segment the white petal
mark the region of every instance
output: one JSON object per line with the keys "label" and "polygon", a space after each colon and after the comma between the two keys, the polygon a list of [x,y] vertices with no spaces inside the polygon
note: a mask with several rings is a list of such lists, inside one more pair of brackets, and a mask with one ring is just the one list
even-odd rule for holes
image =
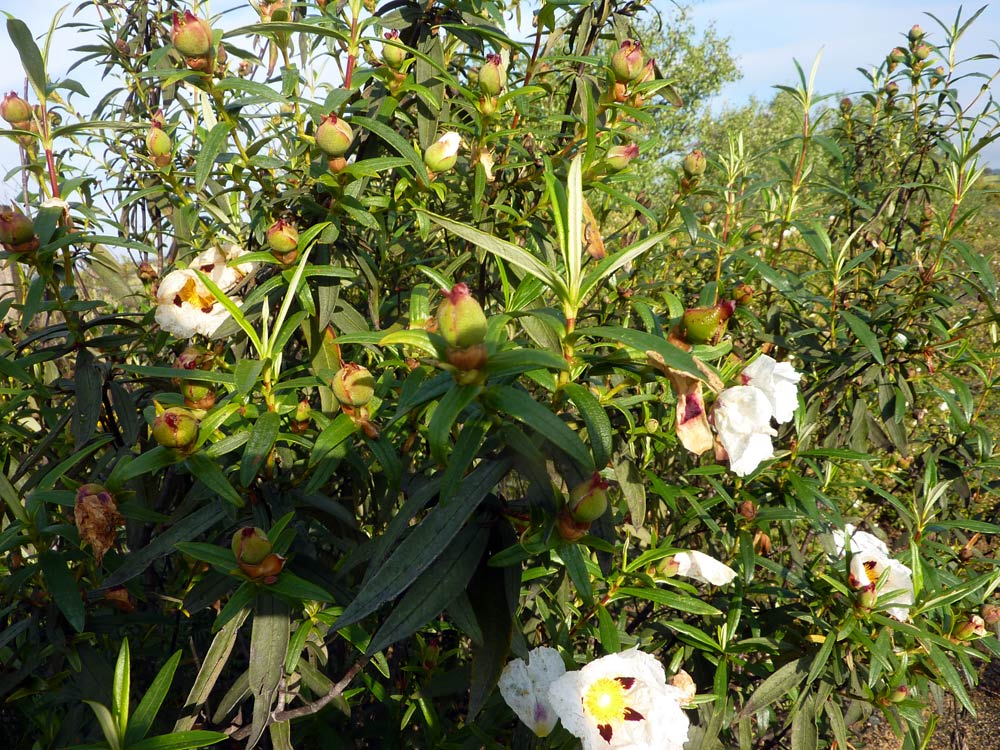
{"label": "white petal", "polygon": [[566,672],[565,667],[559,652],[552,648],[543,647],[530,651],[527,665],[522,659],[513,660],[505,667],[498,684],[502,697],[521,720],[539,737],[544,737],[551,733],[558,719],[548,697],[551,684]]}
{"label": "white petal", "polygon": [[797,385],[802,376],[787,362],[778,363],[768,355],[761,355],[743,370],[742,374],[746,383],[763,391],[771,406],[772,414],[779,424],[791,421],[798,403],[797,395],[798,391]]}
{"label": "white petal", "polygon": [[713,413],[714,420],[719,439],[729,456],[731,468],[737,475],[744,476],[752,472],[760,463],[773,455],[770,437],[777,433],[770,427],[771,409],[766,393],[753,386],[736,386],[722,391],[717,398]]}
{"label": "white petal", "polygon": [[718,586],[728,585],[738,574],[731,568],[713,557],[698,551],[686,551],[674,554],[674,559],[678,564],[678,575],[690,577],[702,582]]}

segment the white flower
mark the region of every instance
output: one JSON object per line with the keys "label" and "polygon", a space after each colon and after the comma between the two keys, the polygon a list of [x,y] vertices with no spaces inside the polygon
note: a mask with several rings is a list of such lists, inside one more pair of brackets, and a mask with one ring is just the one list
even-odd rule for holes
{"label": "white flower", "polygon": [[677,553],[672,557],[677,567],[676,574],[693,578],[698,581],[718,586],[728,585],[738,573],[720,561],[704,553],[692,550]]}
{"label": "white flower", "polygon": [[549,700],[549,689],[552,683],[566,672],[565,666],[557,650],[546,647],[540,647],[529,652],[527,665],[523,659],[515,659],[507,664],[499,680],[498,686],[501,694],[508,705],[527,726],[540,738],[550,735],[558,719]]}
{"label": "white flower", "polygon": [[798,404],[797,393],[797,384],[802,376],[787,362],[778,363],[769,355],[761,355],[744,369],[742,374],[744,385],[750,385],[763,391],[771,405],[772,413],[779,424],[790,421]]}
{"label": "white flower", "polygon": [[723,390],[717,398],[713,413],[714,423],[721,443],[729,457],[731,470],[741,477],[751,473],[760,463],[773,455],[771,437],[777,433],[770,425],[772,408],[765,392],[753,386],[743,385]]}
{"label": "white flower", "polygon": [[888,547],[878,537],[866,532],[856,530],[853,525],[847,524],[844,531],[836,530],[824,538],[824,546],[831,555],[842,559],[849,544],[851,554],[849,583],[855,588],[878,591],[878,603],[886,608],[887,614],[901,622],[909,618],[909,608],[914,602],[914,592],[911,569],[902,563],[890,557]]}
{"label": "white flower", "polygon": [[607,750],[611,748],[630,750],[682,750],[687,739],[689,722],[680,705],[686,694],[680,689],[667,684],[663,666],[656,658],[635,648],[622,653],[609,655],[591,662],[578,671],[568,672],[553,683],[549,692],[551,703],[566,729],[582,740],[583,750]]}
{"label": "white flower", "polygon": [[198,333],[210,337],[229,316],[228,312],[204,285],[192,269],[184,269],[171,272],[161,280],[157,292],[157,306],[154,318],[161,328],[181,338],[189,338]]}

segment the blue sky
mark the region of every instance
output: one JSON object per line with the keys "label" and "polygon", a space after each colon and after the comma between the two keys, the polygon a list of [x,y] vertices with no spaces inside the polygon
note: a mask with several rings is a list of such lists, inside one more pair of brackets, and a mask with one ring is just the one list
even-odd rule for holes
{"label": "blue sky", "polygon": [[[856,68],[875,66],[892,47],[903,43],[903,34],[916,22],[932,33],[931,42],[941,42],[944,33],[921,10],[928,10],[950,24],[962,3],[945,0],[841,0],[837,2],[806,0],[783,2],[776,0],[703,0],[694,4],[694,20],[701,27],[713,22],[720,33],[731,37],[732,49],[743,72],[743,80],[728,86],[715,101],[715,106],[740,105],[750,94],[766,100],[773,94],[773,84],[795,82],[794,58],[808,70],[820,49],[823,53],[817,79],[818,92],[857,91],[866,83]],[[960,57],[998,51],[990,36],[1000,38],[1000,2],[985,11],[960,45]],[[17,4],[16,12],[37,35],[47,28],[55,12],[66,4],[60,0],[34,0]],[[69,49],[85,41],[77,31],[61,29],[53,43],[50,76],[63,78],[76,54]],[[15,52],[5,33],[0,33],[0,92],[21,91],[23,83]],[[100,91],[99,72],[94,65],[74,71],[73,75],[92,91]],[[0,168],[2,175],[17,164],[17,151],[6,138],[0,145]],[[214,11],[247,7],[241,0],[216,0],[210,5]],[[995,143],[983,153],[986,161],[1000,168],[1000,143]],[[0,200],[12,198],[16,187],[0,187]],[[968,17],[979,5],[965,5],[964,17]],[[96,16],[91,5],[85,15],[92,21]],[[655,0],[662,7],[667,8],[669,0]],[[983,70],[989,69],[990,61],[979,63]],[[969,84],[970,91],[978,87],[979,81]],[[0,0],[0,6],[10,7],[8,0]],[[238,23],[234,17],[227,24]]]}

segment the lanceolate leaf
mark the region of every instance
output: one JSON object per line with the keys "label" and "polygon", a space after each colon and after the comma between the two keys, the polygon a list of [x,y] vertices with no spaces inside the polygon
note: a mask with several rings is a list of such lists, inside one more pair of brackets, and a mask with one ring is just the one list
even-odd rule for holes
{"label": "lanceolate leaf", "polygon": [[286,605],[270,594],[261,592],[255,602],[250,647],[249,672],[250,689],[254,699],[253,728],[247,742],[247,749],[252,748],[262,735],[283,675],[283,667],[290,637],[290,622]]}
{"label": "lanceolate leaf", "polygon": [[582,336],[602,339],[606,342],[619,342],[642,352],[651,351],[657,352],[668,366],[687,373],[702,381],[706,377],[697,366],[690,354],[675,346],[659,336],[636,330],[616,327],[594,327],[590,328],[577,329],[577,333]]}
{"label": "lanceolate leaf", "polygon": [[159,671],[140,701],[128,723],[125,739],[126,747],[131,747],[147,734],[168,692],[181,656],[181,651],[177,651]]}

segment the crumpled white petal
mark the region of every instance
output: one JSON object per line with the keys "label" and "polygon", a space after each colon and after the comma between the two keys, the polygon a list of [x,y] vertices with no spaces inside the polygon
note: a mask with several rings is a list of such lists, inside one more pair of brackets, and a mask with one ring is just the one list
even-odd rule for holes
{"label": "crumpled white petal", "polygon": [[255,269],[255,263],[245,263],[237,265],[229,265],[230,262],[247,253],[244,249],[233,243],[229,243],[221,247],[211,247],[198,254],[189,264],[189,268],[196,268],[209,276],[219,288],[227,292]]}
{"label": "crumpled white petal", "polygon": [[790,421],[798,404],[798,390],[797,385],[802,376],[787,362],[778,362],[768,355],[761,355],[743,370],[742,374],[744,385],[750,385],[763,391],[771,406],[772,414],[779,424]]}
{"label": "crumpled white petal", "polygon": [[603,657],[587,664],[578,671],[568,672],[553,683],[549,692],[551,703],[566,729],[582,740],[583,750],[607,750],[611,748],[626,750],[682,750],[688,734],[689,722],[680,705],[686,694],[678,688],[667,684],[662,664],[655,657],[635,649]]}
{"label": "crumpled white petal", "polygon": [[777,433],[770,425],[772,407],[764,391],[752,386],[736,386],[722,391],[717,398],[713,413],[714,422],[720,441],[728,454],[732,471],[740,476],[745,476],[754,471],[761,462],[773,456],[771,437]]}
{"label": "crumpled white petal", "polygon": [[844,558],[849,543],[851,554],[849,583],[855,588],[862,589],[873,587],[878,593],[879,606],[885,606],[888,615],[903,622],[909,618],[909,608],[914,602],[914,591],[911,569],[901,562],[890,557],[888,547],[878,537],[863,531],[858,531],[852,524],[846,524],[844,531],[835,530],[823,538],[824,548],[834,557]]}
{"label": "crumpled white petal", "polygon": [[720,561],[704,553],[693,550],[675,553],[673,558],[677,566],[677,574],[695,579],[701,582],[719,586],[728,585],[738,574],[731,568]]}
{"label": "crumpled white petal", "polygon": [[519,718],[523,722],[539,737],[548,736],[552,731],[558,718],[549,700],[549,689],[552,683],[566,672],[565,665],[557,650],[547,647],[540,647],[529,652],[527,664],[523,659],[515,659],[507,664],[499,680],[498,685],[502,697]]}

